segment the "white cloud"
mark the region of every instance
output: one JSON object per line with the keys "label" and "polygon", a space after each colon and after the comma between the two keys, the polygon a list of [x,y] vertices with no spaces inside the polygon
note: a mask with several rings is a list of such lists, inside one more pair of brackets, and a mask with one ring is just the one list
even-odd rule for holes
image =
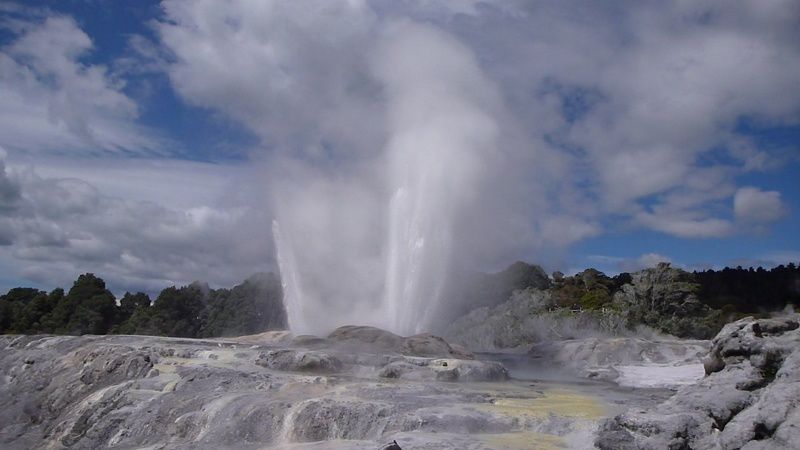
{"label": "white cloud", "polygon": [[[531,252],[543,245],[539,235],[556,221],[572,220],[575,239],[596,234],[598,220],[611,214],[635,225],[681,237],[721,237],[736,231],[723,204],[730,201],[738,174],[775,166],[770,154],[736,133],[737,121],[746,116],[778,124],[797,124],[800,94],[800,51],[794,43],[800,36],[795,20],[798,6],[791,2],[776,2],[767,7],[758,2],[666,2],[618,7],[601,3],[578,9],[562,2],[461,2],[456,5],[427,1],[385,2],[227,2],[173,0],[164,3],[164,19],[157,25],[163,46],[175,56],[167,71],[177,91],[191,103],[218,110],[250,127],[270,146],[330,172],[381,153],[388,132],[384,89],[368,68],[368,59],[383,28],[399,17],[444,30],[475,54],[481,69],[500,92],[502,105],[496,112],[501,127],[492,202],[484,207],[495,216],[519,213],[523,219],[503,220],[528,242],[517,242],[516,251]],[[699,161],[706,155],[723,148],[731,162],[707,167]],[[494,204],[515,204],[515,211],[503,210]]]}
{"label": "white cloud", "polygon": [[693,217],[694,213],[661,215],[646,213],[642,213],[637,216],[637,221],[647,227],[651,229],[684,238],[709,238],[724,237],[729,235],[734,231],[734,227],[732,223],[726,219]]}
{"label": "white cloud", "polygon": [[14,39],[0,50],[0,144],[10,151],[31,152],[41,151],[94,153],[100,151],[118,153],[160,153],[167,142],[151,130],[137,124],[136,119],[139,113],[137,104],[123,92],[124,81],[110,75],[105,65],[81,63],[82,58],[93,50],[92,40],[71,17],[54,15],[42,17],[40,12],[24,19],[2,22],[6,32],[13,33]]}
{"label": "white cloud", "polygon": [[785,213],[785,209],[782,202],[780,192],[776,191],[764,191],[756,187],[746,186],[738,189],[734,197],[734,212],[737,219],[745,223],[752,224],[766,224],[774,222],[783,217]]}
{"label": "white cloud", "polygon": [[614,275],[623,272],[633,272],[648,268],[654,267],[660,263],[669,263],[674,265],[672,258],[661,254],[651,252],[643,254],[637,257],[621,257],[602,255],[590,255],[585,258],[589,265],[610,275]]}
{"label": "white cloud", "polygon": [[188,1],[179,0],[162,3],[165,16],[157,28],[163,44],[174,57],[167,70],[175,90],[189,103],[218,110],[248,126],[271,146],[294,153],[301,152],[307,157],[325,159],[355,152],[373,151],[380,145],[382,110],[376,99],[376,84],[369,77],[366,56],[373,35],[374,13],[360,2],[301,2],[243,1],[224,3],[212,0]]}
{"label": "white cloud", "polygon": [[82,180],[94,186],[105,195],[132,200],[153,202],[169,208],[182,209],[218,204],[262,206],[254,197],[263,197],[262,187],[248,185],[257,179],[258,169],[248,162],[226,163],[207,163],[184,160],[155,158],[119,158],[36,156],[10,155],[6,164],[17,172],[35,171],[42,178],[73,178]]}
{"label": "white cloud", "polygon": [[[139,107],[124,91],[124,78],[103,66],[84,62],[95,45],[71,18],[37,13],[8,28],[14,37],[0,52],[0,142],[11,154],[0,180],[0,212],[17,215],[0,219],[0,243],[9,243],[31,272],[45,274],[48,256],[64,267],[70,257],[83,261],[106,261],[119,279],[174,278],[233,278],[213,271],[257,263],[270,244],[247,245],[267,227],[276,195],[298,200],[297,216],[321,239],[332,238],[374,259],[381,258],[386,199],[390,191],[385,170],[387,142],[402,132],[391,90],[404,83],[391,76],[420,74],[408,60],[375,71],[375,61],[391,23],[423,24],[467,57],[470,76],[433,61],[429,71],[454,84],[441,87],[427,78],[417,79],[412,119],[455,105],[439,104],[442,90],[457,92],[491,118],[493,140],[479,159],[481,182],[461,184],[474,202],[454,217],[454,236],[465,263],[500,264],[518,258],[535,259],[545,251],[601,234],[606,226],[638,227],[686,238],[713,238],[761,228],[779,219],[785,209],[778,192],[736,186],[741,173],[777,166],[771,152],[736,132],[742,118],[777,126],[797,124],[800,101],[800,14],[798,2],[726,1],[572,5],[564,2],[434,1],[264,1],[166,0],[155,28],[157,43],[133,36],[130,43],[145,60],[139,67],[166,72],[176,93],[186,102],[242,123],[260,137],[266,154],[254,157],[263,168],[259,178],[245,169],[172,161],[126,161],[20,158],[20,154],[59,150],[66,154],[93,149],[124,153],[164,151],[164,142],[136,123]],[[265,180],[243,193],[236,177]],[[422,48],[401,57],[411,60],[432,55]],[[238,264],[230,254],[249,254]],[[203,252],[223,255],[217,263]]]}
{"label": "white cloud", "polygon": [[[183,284],[199,279],[218,285],[231,285],[258,271],[271,269],[272,245],[266,224],[269,220],[264,211],[226,197],[222,189],[200,206],[196,197],[189,200],[173,197],[172,206],[165,206],[156,199],[138,200],[132,198],[140,191],[119,190],[125,197],[112,196],[80,178],[43,177],[32,167],[5,166],[1,159],[0,166],[5,168],[0,175],[0,193],[11,192],[5,206],[0,211],[0,257],[8,274],[51,286],[55,284],[67,285],[80,273],[90,271],[102,276],[115,289],[146,289],[155,291],[174,283]],[[197,163],[182,165],[174,164],[167,170],[153,173],[150,180],[167,193],[174,190],[192,196],[184,181],[203,173],[216,171],[221,178],[242,173],[237,167],[227,168],[210,164],[203,168]],[[110,179],[99,179],[105,187],[114,184]],[[107,176],[112,177],[125,173],[119,168]],[[149,181],[135,178],[139,182]]]}

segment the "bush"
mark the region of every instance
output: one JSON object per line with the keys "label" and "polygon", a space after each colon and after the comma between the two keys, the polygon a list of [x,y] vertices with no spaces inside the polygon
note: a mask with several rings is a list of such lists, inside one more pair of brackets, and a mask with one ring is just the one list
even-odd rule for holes
{"label": "bush", "polygon": [[600,288],[586,292],[582,295],[580,300],[580,304],[583,309],[594,310],[600,309],[612,300],[607,290]]}

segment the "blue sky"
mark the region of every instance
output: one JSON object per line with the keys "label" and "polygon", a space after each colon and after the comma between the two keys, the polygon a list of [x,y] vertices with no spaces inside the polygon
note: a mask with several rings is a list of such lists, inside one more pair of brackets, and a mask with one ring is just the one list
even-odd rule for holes
{"label": "blue sky", "polygon": [[[455,196],[437,199],[438,226],[450,230],[459,264],[493,271],[520,258],[570,273],[591,266],[611,273],[638,269],[663,259],[690,269],[736,265],[772,265],[800,260],[800,7],[796,2],[605,2],[579,6],[571,2],[378,0],[316,2],[179,0],[123,2],[77,1],[0,2],[0,269],[0,287],[68,285],[79,273],[91,271],[103,276],[115,290],[154,290],[199,279],[218,286],[235,284],[257,270],[276,270],[270,222],[277,217],[306,240],[298,249],[300,261],[329,261],[340,255],[372,274],[385,256],[385,212],[392,186],[392,143],[403,136],[428,133],[413,118],[452,119],[435,138],[446,145],[461,142],[438,186],[463,186]],[[408,161],[423,168],[437,162],[435,146]]]}

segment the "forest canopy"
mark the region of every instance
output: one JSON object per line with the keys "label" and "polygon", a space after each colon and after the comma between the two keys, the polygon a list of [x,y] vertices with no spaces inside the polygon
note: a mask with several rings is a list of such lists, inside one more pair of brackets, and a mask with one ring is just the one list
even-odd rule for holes
{"label": "forest canopy", "polygon": [[67,293],[59,287],[48,293],[34,288],[13,288],[0,298],[0,333],[13,334],[139,334],[201,338],[252,334],[267,330],[286,328],[286,318],[283,306],[280,280],[273,274],[257,274],[231,289],[211,289],[205,284],[197,282],[181,287],[171,286],[161,291],[153,302],[147,294],[126,292],[118,302],[103,280],[90,272],[78,277]]}

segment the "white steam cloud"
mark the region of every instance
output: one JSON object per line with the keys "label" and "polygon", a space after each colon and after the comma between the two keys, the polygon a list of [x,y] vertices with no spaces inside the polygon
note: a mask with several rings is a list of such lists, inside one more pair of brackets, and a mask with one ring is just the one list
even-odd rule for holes
{"label": "white steam cloud", "polygon": [[717,238],[762,229],[784,216],[781,197],[770,191],[737,191],[739,176],[781,164],[776,157],[740,128],[743,119],[783,126],[797,124],[800,58],[796,2],[665,2],[618,5],[602,2],[577,9],[565,2],[474,1],[458,2],[407,0],[335,1],[165,0],[154,45],[170,56],[161,62],[176,92],[189,103],[213,110],[249,127],[260,139],[269,201],[266,210],[277,221],[276,234],[294,331],[322,333],[344,323],[367,323],[405,333],[428,329],[437,319],[441,289],[451,268],[496,269],[516,259],[551,262],[553,268],[566,266],[560,251],[577,241],[611,230],[641,229],[682,238]]}
{"label": "white steam cloud", "polygon": [[492,115],[498,108],[497,94],[491,82],[482,74],[472,53],[452,37],[433,28],[409,22],[397,22],[387,27],[371,54],[371,70],[385,100],[387,141],[380,157],[350,174],[346,181],[317,179],[308,186],[293,188],[277,187],[279,211],[274,231],[292,330],[296,332],[321,332],[353,322],[383,327],[404,335],[431,329],[456,249],[454,239],[459,218],[475,203],[482,181],[482,174],[496,152],[497,126]]}

